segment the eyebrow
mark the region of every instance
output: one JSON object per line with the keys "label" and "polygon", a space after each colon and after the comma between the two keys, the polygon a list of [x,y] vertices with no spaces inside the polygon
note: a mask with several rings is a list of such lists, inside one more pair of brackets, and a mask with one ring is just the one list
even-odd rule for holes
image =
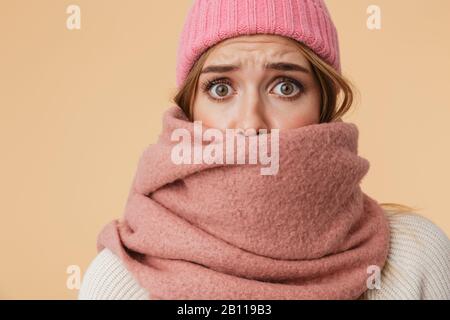
{"label": "eyebrow", "polygon": [[[280,62],[276,63],[268,63],[265,65],[265,69],[285,71],[299,71],[308,74],[311,72],[306,68],[297,64],[292,63]],[[236,65],[212,65],[204,68],[201,72],[201,74],[208,73],[223,73],[228,72],[235,71],[240,69],[240,67]]]}

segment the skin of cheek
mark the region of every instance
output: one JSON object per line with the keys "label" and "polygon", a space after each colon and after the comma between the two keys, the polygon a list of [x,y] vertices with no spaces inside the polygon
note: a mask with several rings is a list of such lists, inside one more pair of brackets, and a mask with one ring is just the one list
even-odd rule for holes
{"label": "skin of cheek", "polygon": [[269,101],[267,109],[267,113],[271,120],[271,128],[288,129],[293,128],[297,128],[312,124],[318,123],[320,119],[320,97],[318,92],[309,92],[299,96],[298,100],[290,101],[284,101],[274,96],[269,98]]}
{"label": "skin of cheek", "polygon": [[193,111],[194,121],[202,121],[205,126],[207,127],[224,129],[227,128],[231,128],[230,121],[233,117],[233,112],[234,108],[230,100],[226,102],[215,102],[209,99],[206,95],[206,93],[202,93],[200,89],[197,93],[197,96],[194,102]]}

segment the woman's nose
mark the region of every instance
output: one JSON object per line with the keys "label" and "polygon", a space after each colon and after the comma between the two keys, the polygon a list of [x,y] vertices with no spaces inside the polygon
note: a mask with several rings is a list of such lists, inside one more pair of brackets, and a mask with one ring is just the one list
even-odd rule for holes
{"label": "woman's nose", "polygon": [[265,117],[265,108],[264,103],[258,93],[254,92],[250,96],[243,99],[241,104],[238,106],[238,110],[235,123],[235,128],[243,130],[247,134],[252,135],[251,131],[255,129],[255,134],[259,134],[259,130],[264,129],[269,130]]}

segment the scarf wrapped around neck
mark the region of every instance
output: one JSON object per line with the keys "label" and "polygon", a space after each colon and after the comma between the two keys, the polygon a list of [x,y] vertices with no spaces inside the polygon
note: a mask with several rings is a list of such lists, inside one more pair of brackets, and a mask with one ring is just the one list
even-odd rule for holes
{"label": "scarf wrapped around neck", "polygon": [[[102,229],[97,238],[97,251],[108,248],[119,257],[141,286],[148,290],[151,299],[230,299],[271,299],[358,299],[368,288],[368,279],[375,268],[383,269],[389,249],[389,226],[384,211],[376,201],[361,191],[360,182],[369,170],[369,162],[357,154],[359,130],[355,124],[341,121],[308,125],[300,128],[279,130],[278,143],[278,169],[276,174],[261,175],[262,164],[218,162],[180,163],[173,162],[173,151],[181,142],[172,136],[175,129],[183,129],[194,139],[201,138],[194,125],[177,105],[173,105],[163,114],[163,126],[157,142],[148,146],[141,156],[132,184],[122,218],[113,220]],[[233,148],[225,148],[224,140],[201,141],[204,147],[216,145],[223,149],[223,156],[230,152],[240,153]],[[268,133],[266,148],[271,149],[272,134]],[[248,139],[244,152],[249,157]]]}

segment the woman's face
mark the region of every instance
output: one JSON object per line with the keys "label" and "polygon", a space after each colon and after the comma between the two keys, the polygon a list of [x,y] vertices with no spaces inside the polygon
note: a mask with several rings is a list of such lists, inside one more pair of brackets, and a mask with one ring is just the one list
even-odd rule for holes
{"label": "woman's face", "polygon": [[204,126],[222,129],[265,129],[269,131],[273,128],[283,129],[296,128],[312,124],[319,123],[321,99],[319,84],[312,72],[309,62],[291,39],[273,35],[251,35],[227,39],[213,48],[203,67],[193,107],[193,121],[202,121]]}

